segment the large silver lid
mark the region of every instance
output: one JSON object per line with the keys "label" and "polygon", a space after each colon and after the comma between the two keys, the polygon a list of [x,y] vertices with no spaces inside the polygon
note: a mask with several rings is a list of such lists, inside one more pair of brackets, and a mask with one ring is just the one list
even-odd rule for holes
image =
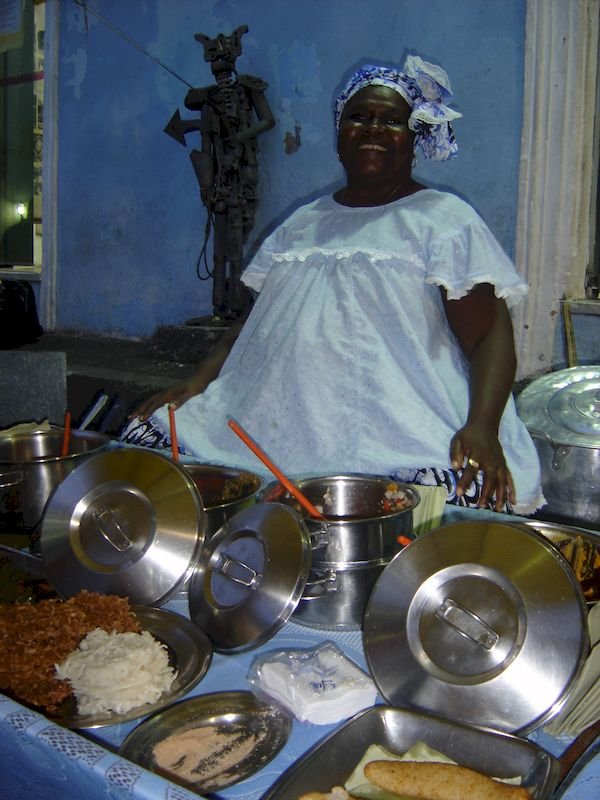
{"label": "large silver lid", "polygon": [[588,366],[586,367],[574,367],[548,374],[533,381],[521,392],[516,401],[519,415],[531,433],[549,439],[552,443],[588,447],[600,447],[600,366]]}
{"label": "large silver lid", "polygon": [[300,516],[293,509],[278,503],[261,503],[242,510],[226,523],[205,545],[191,580],[188,593],[190,618],[207,633],[216,651],[228,653],[245,651],[258,646],[273,636],[289,618],[297,606],[304,590],[311,566],[311,542],[309,533]]}
{"label": "large silver lid", "polygon": [[585,600],[571,568],[557,550],[538,533],[516,526],[488,521],[454,523],[425,534],[403,549],[387,566],[374,587],[365,614],[363,628],[365,655],[381,695],[392,705],[426,709],[454,719],[509,732],[521,731],[535,726],[558,711],[588,652]]}
{"label": "large silver lid", "polygon": [[167,456],[148,449],[123,448],[107,451],[89,457],[60,484],[47,504],[41,528],[41,552],[47,578],[63,597],[73,596],[81,589],[129,597],[132,603],[143,605],[159,605],[176,593],[189,577],[198,557],[204,541],[204,512],[200,496],[192,479],[186,471]]}

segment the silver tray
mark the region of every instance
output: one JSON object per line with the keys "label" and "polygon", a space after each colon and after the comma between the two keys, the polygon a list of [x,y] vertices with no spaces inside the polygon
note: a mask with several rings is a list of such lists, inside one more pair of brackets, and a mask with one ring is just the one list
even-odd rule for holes
{"label": "silver tray", "polygon": [[[119,749],[119,755],[186,788],[202,794],[217,791],[240,781],[257,772],[275,757],[288,740],[292,725],[291,718],[280,709],[261,702],[251,692],[235,691],[201,695],[181,701],[143,721],[126,738]],[[166,769],[161,769],[155,759],[153,748],[171,736],[199,730],[204,728],[214,729],[214,736],[233,735],[245,752],[229,767],[221,770],[218,762],[209,778],[185,779]],[[195,768],[218,760],[218,755],[206,756],[207,750],[198,748],[192,756]],[[231,761],[235,759],[235,750],[229,751]],[[223,752],[233,745],[223,744]]]}
{"label": "silver tray", "polygon": [[176,613],[150,607],[132,606],[133,611],[143,629],[148,631],[158,640],[167,646],[170,664],[176,671],[177,675],[170,689],[155,702],[142,705],[123,713],[107,712],[91,715],[78,714],[75,698],[70,698],[63,703],[58,711],[49,716],[52,721],[72,729],[95,728],[122,723],[150,714],[171,704],[187,694],[205,676],[212,659],[212,645],[204,632],[186,618]]}
{"label": "silver tray", "polygon": [[431,715],[387,706],[377,706],[357,715],[302,757],[281,776],[261,800],[295,800],[307,792],[328,792],[337,785],[342,787],[371,744],[377,744],[401,755],[417,742],[422,741],[446,755],[461,765],[498,778],[520,777],[523,785],[530,791],[533,800],[549,800],[558,780],[559,764],[553,756],[532,742],[507,734],[454,722]]}

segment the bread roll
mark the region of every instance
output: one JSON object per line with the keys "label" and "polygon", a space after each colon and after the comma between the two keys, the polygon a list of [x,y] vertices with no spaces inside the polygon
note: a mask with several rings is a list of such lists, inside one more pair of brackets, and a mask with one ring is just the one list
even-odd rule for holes
{"label": "bread roll", "polygon": [[341,786],[334,787],[330,793],[314,792],[310,792],[302,795],[298,800],[352,800],[352,796]]}
{"label": "bread roll", "polygon": [[503,783],[468,768],[450,764],[401,761],[372,761],[365,765],[364,772],[368,780],[378,787],[397,794],[408,796],[417,800],[484,800],[531,800],[531,796],[526,788]]}

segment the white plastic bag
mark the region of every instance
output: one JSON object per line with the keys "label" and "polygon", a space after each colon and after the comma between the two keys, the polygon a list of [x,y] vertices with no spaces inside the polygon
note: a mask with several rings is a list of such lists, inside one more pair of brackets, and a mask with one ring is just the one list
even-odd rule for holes
{"label": "white plastic bag", "polygon": [[275,651],[256,658],[251,665],[247,678],[254,692],[262,699],[274,700],[286,709],[298,720],[314,724],[331,724],[344,720],[375,703],[377,696],[377,690],[373,680],[350,659],[332,642],[324,642],[315,648]]}

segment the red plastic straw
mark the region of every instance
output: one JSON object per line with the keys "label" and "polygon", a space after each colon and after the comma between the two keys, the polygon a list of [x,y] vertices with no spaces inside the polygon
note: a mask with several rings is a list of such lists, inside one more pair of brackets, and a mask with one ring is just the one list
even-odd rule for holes
{"label": "red plastic straw", "polygon": [[228,422],[230,427],[252,451],[267,467],[287,490],[309,513],[313,517],[320,520],[325,520],[326,518],[275,465],[264,452],[239,425],[235,420],[231,419]]}
{"label": "red plastic straw", "polygon": [[71,415],[68,409],[65,413],[64,422],[64,428],[62,445],[61,452],[61,456],[64,457],[68,455],[69,451],[70,436],[71,426]]}
{"label": "red plastic straw", "polygon": [[170,428],[171,445],[172,455],[174,460],[177,461],[179,460],[179,456],[178,445],[175,421],[175,407],[170,403],[168,407]]}

